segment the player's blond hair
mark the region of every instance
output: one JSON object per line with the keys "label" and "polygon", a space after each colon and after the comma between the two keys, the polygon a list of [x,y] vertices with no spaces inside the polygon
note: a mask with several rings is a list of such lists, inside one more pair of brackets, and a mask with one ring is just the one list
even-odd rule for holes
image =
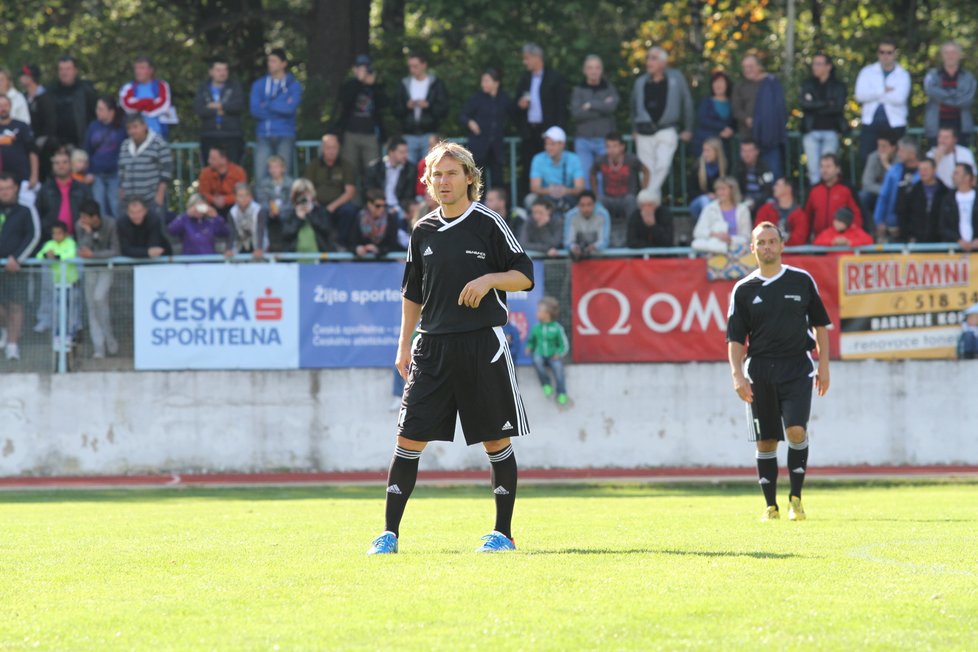
{"label": "player's blond hair", "polygon": [[477,201],[481,198],[483,187],[481,170],[476,166],[472,153],[462,145],[447,141],[442,141],[430,150],[425,159],[425,172],[422,180],[426,187],[428,193],[433,199],[438,200],[431,176],[433,168],[446,156],[453,158],[463,167],[464,174],[471,180],[468,185],[467,196],[470,201]]}

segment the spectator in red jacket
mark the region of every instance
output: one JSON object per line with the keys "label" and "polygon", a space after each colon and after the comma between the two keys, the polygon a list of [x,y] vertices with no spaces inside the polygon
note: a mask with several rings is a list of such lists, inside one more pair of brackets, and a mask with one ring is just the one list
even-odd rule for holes
{"label": "spectator in red jacket", "polygon": [[836,246],[859,247],[873,244],[873,239],[861,228],[854,224],[854,212],[846,207],[841,207],[836,212],[833,219],[832,225],[819,233],[814,242],[818,246]]}
{"label": "spectator in red jacket", "polygon": [[858,202],[849,188],[841,183],[841,166],[839,156],[833,152],[822,156],[820,160],[820,173],[821,181],[812,188],[805,205],[805,211],[808,216],[811,231],[816,234],[820,234],[825,230],[831,228],[833,219],[839,208],[846,207],[852,211],[854,227],[862,228],[862,217]]}
{"label": "spectator in red jacket", "polygon": [[773,193],[774,201],[765,203],[759,208],[755,220],[755,227],[765,221],[778,225],[781,231],[785,246],[799,246],[808,244],[811,235],[808,215],[796,202],[792,185],[783,177],[779,177],[773,187]]}

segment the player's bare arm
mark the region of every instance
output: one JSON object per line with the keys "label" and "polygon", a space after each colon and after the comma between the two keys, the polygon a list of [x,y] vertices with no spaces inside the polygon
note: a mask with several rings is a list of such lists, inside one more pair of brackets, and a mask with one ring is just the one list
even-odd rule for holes
{"label": "player's bare arm", "polygon": [[735,342],[728,343],[728,357],[730,364],[732,373],[734,390],[742,400],[748,403],[753,402],[753,393],[750,383],[746,378],[743,372],[743,364],[746,353],[746,348],[743,343]]}
{"label": "player's bare arm", "polygon": [[486,294],[491,290],[495,289],[506,292],[515,292],[529,289],[533,284],[522,272],[515,270],[499,273],[487,274],[468,282],[459,295],[458,304],[473,308],[477,308]]}
{"label": "player's bare arm", "polygon": [[824,396],[827,392],[830,384],[829,363],[830,352],[829,347],[829,335],[826,327],[815,327],[816,345],[819,356],[819,360],[815,378],[816,390],[819,396]]}
{"label": "player's bare arm", "polygon": [[399,341],[395,362],[395,367],[403,379],[407,380],[408,370],[411,360],[411,345],[412,335],[419,321],[422,307],[421,305],[402,297],[402,317]]}

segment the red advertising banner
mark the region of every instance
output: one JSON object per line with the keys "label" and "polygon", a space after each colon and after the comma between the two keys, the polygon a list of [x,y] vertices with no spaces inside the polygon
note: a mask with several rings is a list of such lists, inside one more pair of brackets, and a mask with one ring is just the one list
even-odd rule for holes
{"label": "red advertising banner", "polygon": [[[577,362],[666,362],[727,360],[727,348],[725,340],[727,308],[734,281],[707,281],[707,260],[699,259],[633,259],[585,261],[572,265],[573,332],[572,337],[573,359]],[[785,256],[786,264],[802,268],[812,274],[834,325],[839,323],[837,256]],[[838,329],[834,328],[831,339],[832,358],[838,357]]]}

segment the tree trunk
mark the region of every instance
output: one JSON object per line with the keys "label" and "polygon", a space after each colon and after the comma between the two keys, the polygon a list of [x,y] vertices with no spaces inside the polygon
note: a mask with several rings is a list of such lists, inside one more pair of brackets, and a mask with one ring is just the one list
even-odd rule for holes
{"label": "tree trunk", "polygon": [[405,16],[406,0],[383,0],[381,16],[381,25],[384,36],[384,41],[393,47],[404,42],[405,32]]}
{"label": "tree trunk", "polygon": [[337,88],[351,66],[354,55],[354,47],[352,24],[353,5],[360,4],[354,0],[313,0],[308,16],[306,34],[308,42],[306,68],[309,79],[321,81],[330,89]]}

